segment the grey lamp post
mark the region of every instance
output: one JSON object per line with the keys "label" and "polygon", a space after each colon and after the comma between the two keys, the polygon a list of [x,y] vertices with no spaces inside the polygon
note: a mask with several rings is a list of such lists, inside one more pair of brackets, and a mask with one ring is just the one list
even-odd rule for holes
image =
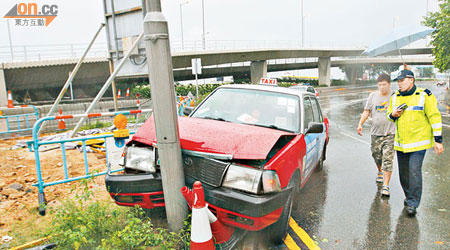
{"label": "grey lamp post", "polygon": [[206,48],[206,41],[205,24],[205,19],[204,4],[204,0],[202,0],[202,24],[203,28],[202,41],[203,50],[207,49]]}
{"label": "grey lamp post", "polygon": [[183,21],[182,6],[188,3],[189,2],[183,2],[185,3],[180,3],[180,16],[181,32],[181,36],[182,46],[182,50],[184,50],[184,37],[183,33],[184,35],[183,28]]}

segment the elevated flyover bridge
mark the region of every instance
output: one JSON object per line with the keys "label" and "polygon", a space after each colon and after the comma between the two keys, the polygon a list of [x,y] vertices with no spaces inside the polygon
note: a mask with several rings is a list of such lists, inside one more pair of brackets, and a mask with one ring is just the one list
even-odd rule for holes
{"label": "elevated flyover bridge", "polygon": [[[319,68],[319,83],[330,85],[330,67],[345,66],[347,75],[351,76],[352,65],[365,64],[401,64],[402,62],[397,52],[391,53],[374,58],[369,58],[361,55],[365,48],[295,48],[289,43],[287,48],[228,49],[224,46],[213,50],[179,51],[172,52],[174,75],[175,81],[195,79],[191,71],[191,58],[201,58],[203,70],[199,78],[206,78],[226,76],[232,76],[236,78],[250,78],[252,82],[257,82],[269,72],[302,69]],[[0,63],[0,106],[6,105],[6,89],[13,91],[13,95],[24,96],[28,92],[33,100],[46,99],[52,99],[57,95],[79,58],[70,55],[80,55],[80,52],[66,51],[63,58],[55,59],[42,59],[47,58],[44,53],[39,55],[40,60],[36,60],[36,55],[31,54],[23,55],[28,50],[24,49],[21,57],[16,50],[15,58],[22,61],[12,61]],[[93,96],[110,75],[109,61],[107,57],[102,54],[101,49],[96,49],[85,61],[73,81],[74,91],[74,96]],[[408,48],[400,50],[407,64],[418,64],[422,65],[431,64],[433,59],[431,48]],[[147,74],[128,74],[124,72],[121,77],[129,78],[147,77]],[[5,53],[0,47],[0,56],[4,61],[8,61],[5,57]],[[146,68],[145,63],[140,66]]]}

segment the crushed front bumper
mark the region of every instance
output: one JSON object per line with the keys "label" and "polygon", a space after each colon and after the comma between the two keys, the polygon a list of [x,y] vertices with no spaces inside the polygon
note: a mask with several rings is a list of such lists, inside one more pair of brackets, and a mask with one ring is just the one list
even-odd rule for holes
{"label": "crushed front bumper", "polygon": [[[277,221],[281,214],[283,207],[291,190],[288,188],[276,193],[260,195],[256,195],[221,187],[216,188],[203,183],[205,194],[205,198],[209,208],[222,222],[231,226],[238,227],[247,230],[258,231],[268,226]],[[105,179],[107,190],[118,205],[127,206],[133,206],[138,205],[144,208],[150,209],[156,207],[160,207],[165,206],[162,189],[162,183],[160,175],[149,174],[123,175],[112,175],[108,174]],[[195,180],[187,176],[185,179],[187,186],[192,187]]]}

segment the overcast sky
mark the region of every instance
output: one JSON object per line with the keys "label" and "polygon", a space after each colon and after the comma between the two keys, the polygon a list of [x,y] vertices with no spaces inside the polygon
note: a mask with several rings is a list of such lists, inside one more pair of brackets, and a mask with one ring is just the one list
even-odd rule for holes
{"label": "overcast sky", "polygon": [[[395,25],[404,25],[414,23],[420,23],[426,11],[427,0],[304,0],[305,26],[305,43],[368,45],[372,41],[385,33]],[[204,0],[206,21],[207,40],[301,40],[301,0]],[[59,13],[56,19],[47,27],[22,27],[14,26],[14,20],[10,21],[13,45],[88,43],[102,21],[104,22],[102,0],[79,0],[75,1],[63,0],[56,1],[0,0],[0,13],[2,17],[18,2],[36,2],[40,4],[57,4],[59,8]],[[201,40],[202,29],[201,8],[201,0],[191,0],[183,8],[184,34],[185,40]],[[180,9],[179,4],[186,1],[178,0],[163,0],[163,11],[169,23],[170,35],[171,40],[181,40],[180,17]],[[9,46],[6,19],[2,18],[0,24],[0,46]],[[429,10],[438,10],[437,0],[428,0]],[[107,42],[105,33],[99,36],[98,42]]]}
{"label": "overcast sky", "polygon": [[[397,27],[420,23],[426,14],[427,4],[430,12],[438,10],[438,0],[304,0],[305,40],[306,46],[329,46],[336,47],[367,46],[381,36],[387,33],[395,26]],[[238,40],[255,41],[301,41],[301,0],[204,0],[205,8],[205,24],[208,41]],[[0,0],[0,12],[1,18],[16,4],[22,2],[35,2],[39,5],[48,4],[58,4],[59,14],[48,27],[25,27],[15,26],[14,20],[10,20],[11,38],[14,46],[31,45],[72,44],[89,43],[99,26],[104,21],[102,0]],[[183,13],[184,41],[195,40],[200,41],[202,36],[202,0],[162,0],[163,12],[169,24],[170,38],[172,42],[181,41],[180,4],[189,1],[182,8]],[[0,18],[0,45],[4,53],[8,54],[9,39],[6,19]],[[300,71],[296,74],[307,76],[317,76],[317,69]],[[338,68],[332,68],[332,77],[342,79],[344,76]],[[106,35],[103,30],[96,43],[106,43]],[[118,6],[119,2],[129,1],[138,3],[142,0],[116,0]],[[268,74],[275,77],[282,72]],[[423,40],[418,42],[421,46],[425,44]]]}

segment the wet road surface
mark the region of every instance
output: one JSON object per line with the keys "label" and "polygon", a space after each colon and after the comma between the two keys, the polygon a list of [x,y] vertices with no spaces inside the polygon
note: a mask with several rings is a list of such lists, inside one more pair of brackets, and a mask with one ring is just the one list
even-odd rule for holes
{"label": "wet road surface", "polygon": [[[264,242],[262,233],[251,233],[247,236],[246,245],[258,249],[413,249],[450,249],[450,144],[448,135],[450,135],[450,119],[442,102],[439,107],[443,116],[444,153],[440,157],[431,149],[427,151],[423,166],[423,191],[422,200],[416,217],[408,217],[405,212],[403,203],[404,195],[400,185],[396,157],[394,161],[394,169],[390,185],[391,193],[390,198],[380,197],[381,185],[375,183],[377,170],[370,151],[370,120],[364,125],[363,136],[359,136],[355,131],[366,100],[371,91],[376,91],[376,85],[368,87],[348,87],[325,89],[320,93],[320,101],[323,111],[330,121],[330,141],[327,151],[327,158],[323,170],[315,172],[296,199],[292,213],[293,222],[288,230],[289,236],[282,246],[270,246]],[[428,88],[436,95],[439,103],[445,97],[445,87],[436,87],[433,83],[419,83],[418,86]],[[397,90],[397,83],[392,83],[392,89]]]}

